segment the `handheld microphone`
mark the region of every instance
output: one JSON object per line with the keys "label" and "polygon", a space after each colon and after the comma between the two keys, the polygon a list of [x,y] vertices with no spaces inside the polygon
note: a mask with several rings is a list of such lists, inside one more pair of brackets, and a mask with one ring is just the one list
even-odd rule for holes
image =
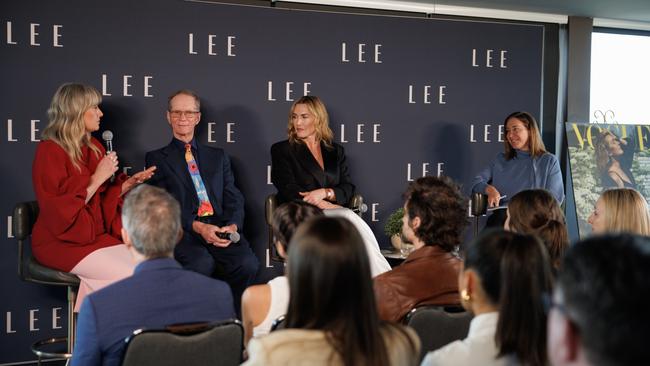
{"label": "handheld microphone", "polygon": [[[102,134],[102,138],[105,142],[106,146],[106,154],[113,152],[112,141],[113,137],[113,133],[109,130],[105,130]],[[111,182],[113,182],[115,178],[114,172],[110,179]]]}
{"label": "handheld microphone", "polygon": [[358,207],[352,208],[352,211],[356,213],[364,213],[368,211],[368,206],[364,203],[363,203]]}
{"label": "handheld microphone", "polygon": [[106,150],[107,154],[113,151],[112,143],[113,135],[112,131],[108,130],[105,130],[102,134],[102,138],[105,142],[106,146]]}
{"label": "handheld microphone", "polygon": [[240,240],[240,235],[236,232],[228,233],[230,232],[218,232],[214,234],[219,238],[229,240],[233,243],[238,243]]}

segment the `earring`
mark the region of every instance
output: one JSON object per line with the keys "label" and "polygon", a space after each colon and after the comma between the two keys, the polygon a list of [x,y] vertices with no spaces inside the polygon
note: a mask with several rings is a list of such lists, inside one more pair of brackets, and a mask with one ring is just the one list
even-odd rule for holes
{"label": "earring", "polygon": [[461,292],[461,298],[462,300],[467,302],[471,301],[471,297],[468,293],[467,289],[463,289]]}

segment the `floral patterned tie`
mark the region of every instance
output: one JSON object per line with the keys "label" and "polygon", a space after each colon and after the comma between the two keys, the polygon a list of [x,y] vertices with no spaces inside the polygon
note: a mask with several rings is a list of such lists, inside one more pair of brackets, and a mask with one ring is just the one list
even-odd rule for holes
{"label": "floral patterned tie", "polygon": [[192,179],[198,198],[200,202],[197,215],[200,217],[210,216],[213,215],[214,211],[209,199],[202,179],[197,165],[194,157],[192,153],[190,144],[185,144],[185,159],[188,165],[188,169]]}

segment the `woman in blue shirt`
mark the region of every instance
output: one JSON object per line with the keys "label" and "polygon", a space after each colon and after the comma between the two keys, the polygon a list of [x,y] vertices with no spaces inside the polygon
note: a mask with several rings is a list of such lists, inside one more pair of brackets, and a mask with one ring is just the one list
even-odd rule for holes
{"label": "woman in blue shirt", "polygon": [[[558,160],[554,155],[547,152],[542,141],[537,123],[534,117],[526,112],[514,112],[504,119],[504,128],[506,136],[504,143],[505,151],[497,155],[495,159],[474,178],[472,185],[472,192],[486,193],[489,207],[497,207],[504,204],[517,193],[526,189],[540,188],[548,190],[560,204],[564,199],[564,189],[562,177]],[[505,219],[505,212],[498,212],[498,221],[493,224],[502,226]],[[500,201],[505,197],[504,202]]]}

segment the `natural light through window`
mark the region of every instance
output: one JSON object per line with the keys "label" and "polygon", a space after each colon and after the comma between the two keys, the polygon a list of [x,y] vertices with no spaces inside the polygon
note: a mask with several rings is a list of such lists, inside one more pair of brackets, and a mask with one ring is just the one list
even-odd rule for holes
{"label": "natural light through window", "polygon": [[601,123],[605,121],[610,123],[615,122],[629,124],[650,124],[650,36],[626,35],[594,32],[592,38],[590,109],[590,121]]}

